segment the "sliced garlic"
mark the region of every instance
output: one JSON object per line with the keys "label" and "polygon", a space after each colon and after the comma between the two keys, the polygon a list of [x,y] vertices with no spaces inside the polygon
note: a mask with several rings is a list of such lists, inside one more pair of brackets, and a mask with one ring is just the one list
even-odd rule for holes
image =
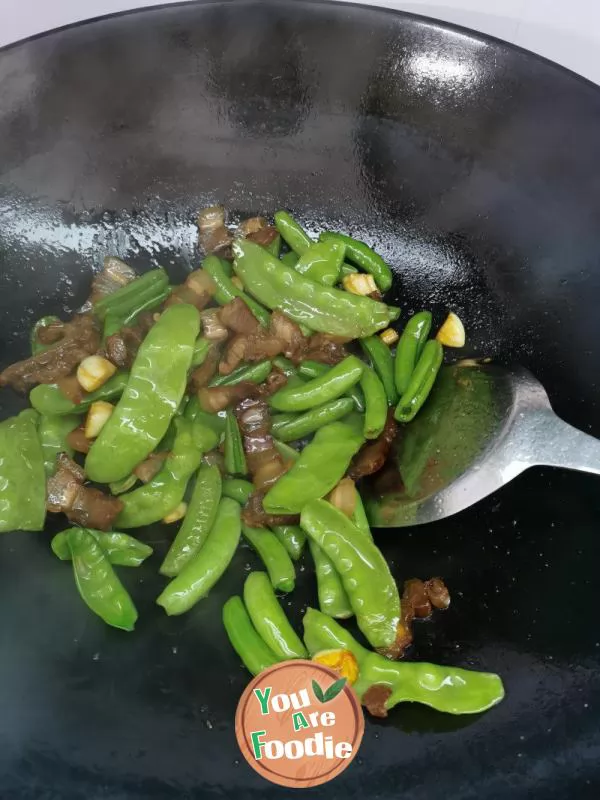
{"label": "sliced garlic", "polygon": [[111,376],[115,374],[117,367],[111,362],[102,356],[94,355],[85,358],[79,365],[77,369],[77,379],[82,388],[88,392],[94,391],[101,387]]}

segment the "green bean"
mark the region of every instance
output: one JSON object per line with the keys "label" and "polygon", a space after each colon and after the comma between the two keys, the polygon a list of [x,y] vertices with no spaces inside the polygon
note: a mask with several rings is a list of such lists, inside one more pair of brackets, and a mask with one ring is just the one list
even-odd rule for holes
{"label": "green bean", "polygon": [[[118,532],[106,532],[85,528],[86,532],[93,536],[99,544],[112,565],[131,567],[139,567],[153,552],[153,548],[126,534]],[[51,549],[60,560],[67,561],[71,560],[71,551],[69,546],[68,537],[70,531],[79,529],[68,529],[55,535],[51,541]]]}
{"label": "green bean", "polygon": [[176,615],[184,613],[207,594],[225,572],[233,557],[239,542],[241,531],[241,513],[239,504],[229,498],[221,498],[215,522],[203,546],[175,578],[170,581],[156,601],[158,605],[162,606],[168,615]]}
{"label": "green bean", "polygon": [[351,617],[353,613],[348,596],[345,590],[341,579],[332,562],[316,542],[309,538],[309,547],[315,566],[319,604],[321,611],[333,617],[342,619]]}
{"label": "green bean", "polygon": [[222,260],[215,256],[208,256],[202,263],[202,267],[208,272],[217,286],[217,290],[214,296],[219,305],[225,305],[231,302],[237,297],[241,298],[250,309],[256,318],[263,327],[268,327],[270,322],[270,315],[267,310],[235,285],[224,269]]}
{"label": "green bean", "polygon": [[297,461],[300,455],[299,451],[287,444],[274,437],[273,438],[273,442],[275,447],[281,456],[283,457],[284,461]]}
{"label": "green bean", "polygon": [[54,475],[56,468],[56,458],[60,452],[64,452],[72,458],[74,450],[67,444],[67,435],[80,425],[80,418],[74,415],[52,416],[41,415],[38,426],[38,433],[43,454],[45,471],[47,477]]}
{"label": "green bean", "polygon": [[65,396],[57,384],[40,384],[32,389],[29,396],[29,400],[33,408],[40,413],[49,416],[79,413],[85,413],[93,403],[99,400],[113,400],[122,394],[128,382],[129,374],[124,372],[118,372],[110,378],[97,390],[86,395],[80,403],[74,403]]}
{"label": "green bean", "polygon": [[349,356],[341,362],[330,369],[325,375],[314,379],[300,386],[284,387],[270,397],[270,405],[277,410],[286,411],[304,411],[326,402],[336,399],[342,395],[359,381],[363,373],[364,363],[354,356]]}
{"label": "green bean", "polygon": [[39,341],[38,334],[40,330],[54,323],[62,323],[59,317],[52,315],[48,315],[39,319],[34,325],[31,331],[30,337],[31,351],[32,356],[38,355],[53,346],[52,344],[44,344]]}
{"label": "green bean", "polygon": [[365,399],[364,434],[367,439],[374,439],[378,437],[384,429],[387,417],[388,406],[386,393],[383,384],[373,369],[365,365],[361,381],[361,386]]}
{"label": "green bean", "polygon": [[383,292],[387,291],[392,285],[393,276],[389,267],[385,262],[374,250],[364,243],[349,236],[343,234],[330,232],[325,232],[320,235],[319,240],[323,242],[328,242],[335,241],[344,244],[347,258],[355,263],[367,272],[372,274],[379,289]]}
{"label": "green bean", "polygon": [[295,561],[299,559],[303,552],[306,541],[306,536],[303,530],[297,525],[273,525],[272,531],[285,548],[291,558]]}
{"label": "green bean", "polygon": [[213,344],[211,340],[207,339],[203,336],[201,336],[196,339],[190,368],[194,368],[202,365],[204,362]]}
{"label": "green bean", "polygon": [[280,421],[278,417],[273,418],[271,430],[280,440],[285,442],[298,440],[314,432],[325,425],[343,418],[352,411],[354,404],[350,397],[341,397],[316,407],[299,415],[292,420],[284,419]]}
{"label": "green bean", "polygon": [[235,415],[231,412],[227,412],[226,418],[224,452],[225,460],[225,468],[230,475],[236,476],[243,476],[247,474],[247,466],[242,439],[238,423]]}
{"label": "green bean", "polygon": [[302,256],[305,251],[310,247],[313,242],[294,218],[286,211],[281,210],[275,213],[274,218],[277,229],[286,243],[298,256]]}
{"label": "green bean", "polygon": [[39,415],[33,409],[27,409],[16,416],[6,419],[0,423],[0,532],[19,530],[39,531],[43,529],[46,512],[46,480],[43,454],[37,430]]}
{"label": "green bean", "polygon": [[[311,360],[305,360],[300,363],[298,367],[298,372],[300,376],[308,378],[316,378],[324,375],[329,371],[329,367],[325,364]],[[356,410],[360,412],[364,412],[365,408],[364,398],[359,383],[352,387],[345,393],[353,400]]]}
{"label": "green bean", "polygon": [[121,313],[117,311],[109,311],[104,318],[104,324],[103,337],[105,341],[110,336],[117,333],[123,327],[135,325],[140,315],[145,312],[152,310],[158,307],[167,300],[171,293],[171,287],[163,288],[159,286],[153,294],[143,292],[137,304],[132,304],[126,312]]}
{"label": "green bean", "polygon": [[201,548],[214,524],[221,495],[221,488],[222,484],[220,472],[216,466],[202,465],[198,471],[192,495],[182,524],[166,555],[164,560],[159,570],[161,574],[171,577],[176,576],[191,560]]}
{"label": "green bean", "polygon": [[245,666],[252,675],[256,675],[279,661],[273,652],[269,649],[255,629],[240,597],[233,596],[223,605],[223,623],[231,644]]}
{"label": "green bean", "polygon": [[221,386],[236,385],[244,381],[260,384],[267,378],[271,371],[272,367],[272,362],[267,360],[248,365],[242,366],[234,370],[229,375],[221,375],[214,378],[210,381],[209,386]]}
{"label": "green bean", "polygon": [[289,251],[281,256],[280,259],[283,264],[291,268],[294,268],[298,261],[300,257],[293,251]]}
{"label": "green bean", "polygon": [[395,412],[395,419],[405,423],[412,421],[429,395],[443,361],[443,346],[436,340],[432,339],[427,342],[414,370],[407,388],[401,397]]}
{"label": "green bean", "polygon": [[278,601],[267,575],[263,572],[251,572],[245,580],[243,594],[244,602],[250,618],[256,630],[273,653],[282,660],[308,657],[308,653],[303,643],[293,629]]}
{"label": "green bean", "polygon": [[297,376],[297,371],[295,366],[291,360],[285,357],[280,355],[275,357],[273,361],[274,366],[276,367],[288,377],[293,376]]}
{"label": "green bean", "polygon": [[431,312],[423,311],[412,316],[407,323],[397,345],[394,370],[395,383],[398,394],[402,396],[406,391],[417,362],[428,338],[432,322]]}
{"label": "green bean", "polygon": [[157,269],[148,272],[112,293],[101,298],[94,305],[94,313],[103,321],[108,314],[125,318],[147,300],[156,297],[159,292],[168,288],[168,277],[164,269]]}
{"label": "green bean", "polygon": [[266,528],[259,528],[251,527],[243,523],[242,528],[244,536],[262,560],[274,588],[284,593],[293,591],[295,584],[295,568],[285,548],[274,534]]}
{"label": "green bean", "polygon": [[394,360],[390,348],[379,336],[376,335],[359,340],[363,351],[369,356],[372,365],[384,386],[389,405],[395,405],[398,401],[398,395],[395,384],[394,373]]}
{"label": "green bean", "polygon": [[356,528],[369,538],[373,539],[366,511],[359,491],[355,487],[356,501],[354,512],[352,516],[352,521]]}
{"label": "green bean", "polygon": [[344,259],[345,247],[337,242],[321,242],[312,244],[302,255],[294,267],[296,271],[317,282],[325,285],[332,286],[339,281],[341,265]]}
{"label": "green bean", "polygon": [[222,492],[223,496],[233,499],[241,505],[244,506],[255,489],[252,483],[246,480],[238,478],[227,478],[223,481],[222,488]]}

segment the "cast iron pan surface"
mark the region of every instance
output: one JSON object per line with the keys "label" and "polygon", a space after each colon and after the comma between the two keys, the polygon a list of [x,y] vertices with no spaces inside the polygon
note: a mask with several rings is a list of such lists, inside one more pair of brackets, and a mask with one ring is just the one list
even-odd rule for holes
{"label": "cast iron pan surface", "polygon": [[[68,314],[86,297],[91,275],[107,253],[116,253],[142,270],[162,263],[176,281],[198,263],[193,214],[205,204],[221,201],[238,216],[290,207],[312,231],[326,225],[356,233],[376,245],[398,274],[394,293],[406,311],[428,306],[440,316],[451,307],[466,321],[470,352],[521,362],[541,378],[561,416],[600,436],[598,403],[600,275],[600,91],[548,62],[495,40],[420,18],[368,8],[295,1],[215,3],[153,9],[73,27],[6,49],[0,55],[0,365],[26,355],[31,322],[44,313]],[[596,798],[600,787],[600,629],[598,618],[600,483],[591,477],[541,469],[530,473],[477,507],[437,525],[376,535],[398,578],[444,576],[453,594],[451,610],[420,626],[412,657],[500,672],[508,694],[501,706],[477,718],[454,718],[409,705],[395,709],[386,722],[368,721],[361,752],[350,768],[330,785],[311,790],[312,797],[343,798]],[[68,567],[51,556],[48,534],[13,533],[0,536],[0,796],[12,800],[185,800],[204,797],[277,798],[292,793],[265,783],[242,761],[232,728],[237,701],[248,679],[221,628],[221,605],[258,561],[244,549],[211,596],[182,618],[168,619],[153,602],[163,584],[156,571],[167,537],[158,528],[145,534],[159,553],[139,570],[120,570],[141,612],[137,630],[130,635],[105,627],[79,600]],[[307,564],[288,610],[297,625],[305,606],[316,601],[314,578]],[[7,389],[0,394],[2,416],[16,412],[22,402]]]}

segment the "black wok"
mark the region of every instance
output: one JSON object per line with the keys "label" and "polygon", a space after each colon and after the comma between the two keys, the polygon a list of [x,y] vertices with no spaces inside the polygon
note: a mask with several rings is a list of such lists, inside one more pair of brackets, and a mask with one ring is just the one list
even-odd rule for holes
{"label": "black wok", "polygon": [[[398,275],[393,294],[406,311],[429,305],[440,317],[449,306],[461,314],[469,335],[469,351],[525,364],[545,383],[559,415],[600,436],[598,403],[600,271],[600,90],[550,63],[495,40],[409,15],[298,0],[293,2],[228,2],[175,6],[99,20],[10,47],[0,54],[0,366],[26,354],[30,323],[43,313],[65,314],[79,305],[104,254],[116,253],[142,269],[162,263],[176,280],[196,263],[194,210],[220,200],[237,215],[291,208],[310,228],[327,224],[359,234],[379,247]],[[331,785],[311,791],[313,797],[522,798],[597,798],[600,784],[600,636],[597,615],[599,483],[591,477],[546,470],[525,474],[502,492],[455,518],[420,530],[382,531],[378,538],[399,579],[442,574],[453,591],[452,608],[419,630],[413,657],[498,671],[504,677],[508,696],[502,705],[479,718],[449,718],[421,708],[400,707],[383,723],[369,721],[359,758]],[[183,618],[169,619],[153,603],[161,584],[154,561],[124,575],[141,613],[137,631],[129,636],[103,626],[79,601],[67,568],[50,554],[47,534],[14,533],[0,537],[0,794],[2,798],[148,800],[211,797],[283,797],[286,791],[264,783],[240,758],[233,732],[234,707],[248,677],[229,646],[220,622],[221,602],[238,589],[254,556],[244,550],[213,594]],[[301,576],[290,613],[297,624],[305,604],[316,602],[313,578],[309,568]],[[0,395],[2,416],[14,412],[21,401],[5,389]],[[164,532],[148,531],[148,540],[164,551]]]}

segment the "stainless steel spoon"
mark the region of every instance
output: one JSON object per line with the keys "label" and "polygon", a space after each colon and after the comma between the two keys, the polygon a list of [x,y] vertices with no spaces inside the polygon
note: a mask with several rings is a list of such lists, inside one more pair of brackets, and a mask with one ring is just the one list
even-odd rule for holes
{"label": "stainless steel spoon", "polygon": [[422,524],[450,516],[472,505],[498,489],[531,466],[546,465],[600,474],[600,441],[568,425],[554,413],[544,388],[529,372],[521,368],[508,370],[497,366],[458,365],[443,368],[430,398],[414,421],[404,427],[396,441],[391,460],[386,469],[375,477],[367,492],[367,509],[371,524],[377,527],[392,527]]}

